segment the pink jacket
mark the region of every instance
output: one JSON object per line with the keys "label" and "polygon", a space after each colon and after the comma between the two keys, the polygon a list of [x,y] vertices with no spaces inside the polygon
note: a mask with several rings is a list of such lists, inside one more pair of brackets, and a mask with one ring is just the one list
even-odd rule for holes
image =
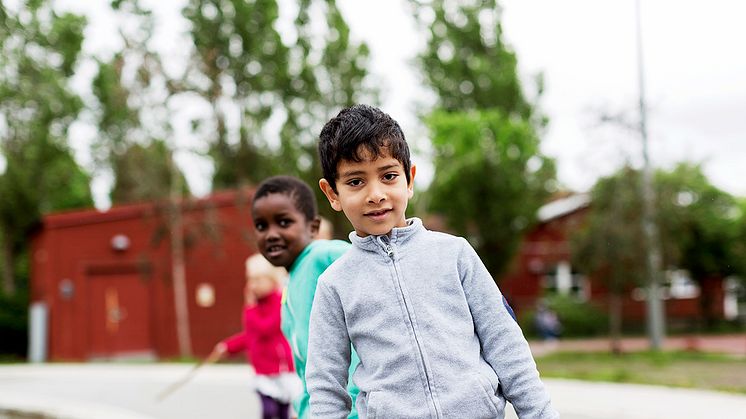
{"label": "pink jacket", "polygon": [[228,353],[234,354],[245,350],[248,361],[253,364],[256,374],[263,375],[269,375],[294,371],[292,353],[289,344],[282,334],[280,326],[281,322],[281,294],[278,290],[259,300],[256,305],[244,307],[243,316],[244,331],[228,338],[222,342],[226,344]]}

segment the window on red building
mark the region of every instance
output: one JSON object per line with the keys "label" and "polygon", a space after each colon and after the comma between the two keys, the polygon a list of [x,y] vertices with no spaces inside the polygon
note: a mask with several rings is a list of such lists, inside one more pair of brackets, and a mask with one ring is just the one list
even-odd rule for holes
{"label": "window on red building", "polygon": [[544,295],[548,295],[555,294],[572,296],[582,301],[587,301],[590,296],[590,283],[585,276],[573,270],[571,264],[567,261],[561,261],[544,274],[542,281]]}

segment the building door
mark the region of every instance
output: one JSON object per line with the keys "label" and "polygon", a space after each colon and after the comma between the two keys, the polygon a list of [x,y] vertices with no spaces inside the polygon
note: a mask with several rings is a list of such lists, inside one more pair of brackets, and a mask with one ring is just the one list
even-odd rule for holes
{"label": "building door", "polygon": [[150,324],[150,302],[148,290],[148,282],[142,280],[140,274],[131,273],[127,274],[114,274],[92,275],[88,277],[89,314],[90,354],[92,358],[132,357],[153,357],[153,352]]}

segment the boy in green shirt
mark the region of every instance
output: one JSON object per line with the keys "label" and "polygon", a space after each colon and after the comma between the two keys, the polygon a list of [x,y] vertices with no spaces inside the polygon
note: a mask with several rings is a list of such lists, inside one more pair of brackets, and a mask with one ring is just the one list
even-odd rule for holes
{"label": "boy in green shirt", "polygon": [[[309,396],[306,389],[305,376],[308,342],[308,332],[310,315],[318,278],[331,264],[349,248],[350,244],[339,240],[313,240],[318,232],[320,223],[314,194],[308,185],[296,178],[288,176],[276,176],[267,179],[260,184],[254,195],[252,205],[252,215],[256,233],[256,245],[261,254],[274,265],[286,268],[289,273],[289,282],[283,293],[282,304],[282,330],[292,349],[295,369],[303,384],[303,393],[292,403],[299,419],[309,418]],[[348,391],[354,403],[358,390],[349,379]],[[358,363],[353,350],[353,360],[348,374],[352,375]],[[357,411],[353,408],[348,418],[357,418]]]}

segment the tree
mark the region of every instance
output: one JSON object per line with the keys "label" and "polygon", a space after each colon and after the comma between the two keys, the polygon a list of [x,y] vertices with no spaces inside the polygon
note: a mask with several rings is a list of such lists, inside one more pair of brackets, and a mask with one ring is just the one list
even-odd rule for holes
{"label": "tree", "polygon": [[[448,226],[457,233],[468,237],[494,277],[498,277],[507,267],[525,230],[534,223],[536,211],[553,188],[554,162],[540,152],[538,132],[546,122],[534,106],[527,100],[517,74],[517,58],[503,40],[499,8],[496,1],[460,2],[449,0],[436,0],[425,2],[413,1],[417,17],[428,33],[427,47],[417,60],[426,82],[437,96],[435,110],[426,120],[431,133],[436,176],[428,191],[431,211],[444,215]],[[542,91],[540,82],[536,93]]]}
{"label": "tree", "polygon": [[699,283],[701,292],[700,307],[706,326],[713,326],[715,316],[712,309],[716,303],[711,287],[707,286],[707,280],[720,280],[731,275],[745,275],[738,253],[738,203],[734,197],[712,185],[703,173],[699,165],[688,163],[680,163],[671,172],[659,171],[655,180],[659,205],[658,221],[660,228],[664,250],[664,266],[675,266],[687,270],[693,280]]}
{"label": "tree", "polygon": [[[364,98],[376,98],[375,92],[364,85],[369,52],[366,45],[352,42],[349,29],[334,0],[298,0],[294,23],[294,31],[279,32],[279,4],[273,0],[191,0],[182,12],[191,24],[191,36],[195,46],[194,61],[202,76],[195,88],[213,111],[195,123],[195,127],[209,126],[210,155],[215,165],[213,187],[232,187],[256,183],[268,176],[282,173],[295,175],[314,185],[321,175],[316,149],[316,138],[322,124],[331,114]],[[340,228],[343,219],[326,206],[320,205],[322,212]],[[314,7],[322,13],[310,13]],[[317,187],[319,200],[324,199]],[[314,21],[321,16],[323,22]]]}
{"label": "tree", "polygon": [[[503,39],[501,20],[501,10],[496,0],[476,1],[435,0],[425,2],[413,0],[421,24],[426,27],[429,35],[426,49],[419,57],[418,61],[426,82],[437,95],[437,108],[449,111],[460,111],[476,109],[499,109],[507,116],[528,120],[540,125],[544,123],[541,116],[537,115],[536,106],[528,101],[517,73],[517,57]],[[544,85],[540,75],[537,79],[537,94],[541,94]]]}
{"label": "tree", "polygon": [[168,197],[172,190],[173,177],[178,175],[178,197],[189,196],[189,190],[181,172],[177,169],[176,173],[172,173],[173,157],[172,153],[164,142],[160,140],[151,140],[150,144],[146,146],[135,144],[131,145],[121,154],[112,159],[112,165],[113,171],[116,175],[111,193],[111,200],[115,203],[128,203],[142,201],[158,202]]}
{"label": "tree", "polygon": [[495,109],[462,113],[436,112],[427,121],[433,134],[432,141],[435,156],[434,163],[438,173],[429,189],[430,210],[445,216],[451,228],[471,241],[490,272],[496,276],[504,271],[513,255],[525,229],[535,221],[535,214],[543,202],[546,181],[554,175],[554,167],[551,160],[542,158],[538,149],[539,141],[532,127],[525,121],[511,120]]}
{"label": "tree", "polygon": [[92,112],[98,129],[98,135],[92,149],[98,171],[110,171],[115,179],[110,196],[114,204],[138,201],[155,201],[168,198],[173,182],[178,182],[183,196],[188,195],[189,191],[180,171],[173,171],[173,130],[171,124],[173,112],[169,105],[174,98],[185,93],[184,83],[166,72],[159,54],[150,47],[155,22],[151,12],[142,8],[137,0],[120,0],[111,2],[113,11],[119,15],[121,21],[135,23],[131,25],[125,25],[118,31],[125,46],[108,60],[97,59],[98,72],[92,81],[92,90],[97,101]]}
{"label": "tree", "polygon": [[[70,89],[70,81],[81,50],[85,21],[83,17],[68,13],[56,14],[47,1],[26,1],[23,7],[11,8],[0,2],[0,69],[0,150],[6,162],[5,172],[0,175],[0,242],[2,249],[3,291],[7,294],[15,294],[18,283],[16,257],[26,251],[26,237],[39,221],[44,212],[66,208],[92,206],[88,177],[75,162],[67,143],[67,130],[82,108],[82,100]],[[20,278],[24,287],[26,278]]]}
{"label": "tree", "polygon": [[734,265],[741,283],[746,287],[746,198],[742,197],[738,201],[739,210],[736,220],[736,226],[734,233],[736,238],[732,250],[732,254],[734,257]]}
{"label": "tree", "polygon": [[[686,269],[694,280],[700,283],[703,316],[712,323],[711,299],[704,281],[741,273],[738,254],[737,203],[733,197],[713,186],[704,175],[698,165],[682,163],[670,171],[659,170],[654,177],[654,186],[657,192],[656,220],[660,233],[663,264],[667,269]],[[572,238],[574,262],[580,270],[605,282],[610,290],[610,330],[613,338],[617,338],[622,329],[621,310],[622,295],[633,285],[645,284],[645,250],[641,244],[644,238],[640,221],[642,206],[639,190],[639,171],[626,167],[615,175],[599,180],[593,189],[591,210],[585,227]]]}
{"label": "tree", "polygon": [[641,201],[639,191],[639,172],[629,167],[625,167],[616,174],[599,180],[593,188],[591,194],[592,205],[585,226],[571,237],[573,263],[580,271],[599,279],[607,286],[609,293],[609,328],[611,339],[611,350],[615,353],[621,353],[621,343],[623,294],[631,285],[644,283],[646,276],[645,264],[644,239],[641,222]]}
{"label": "tree", "polygon": [[168,219],[165,228],[169,237],[172,287],[174,294],[175,322],[180,355],[191,356],[191,341],[185,267],[184,221],[182,216],[183,196],[190,194],[173,156],[179,146],[172,125],[175,99],[189,93],[188,79],[192,68],[188,67],[174,77],[166,71],[160,54],[150,47],[155,22],[150,11],[141,7],[139,0],[114,0],[110,5],[123,21],[135,24],[120,26],[119,31],[125,47],[109,61],[99,61],[99,71],[93,82],[93,89],[100,106],[96,116],[101,136],[96,148],[99,165],[112,171],[116,180],[111,195],[114,203],[144,200],[155,201],[157,206],[167,208]]}

